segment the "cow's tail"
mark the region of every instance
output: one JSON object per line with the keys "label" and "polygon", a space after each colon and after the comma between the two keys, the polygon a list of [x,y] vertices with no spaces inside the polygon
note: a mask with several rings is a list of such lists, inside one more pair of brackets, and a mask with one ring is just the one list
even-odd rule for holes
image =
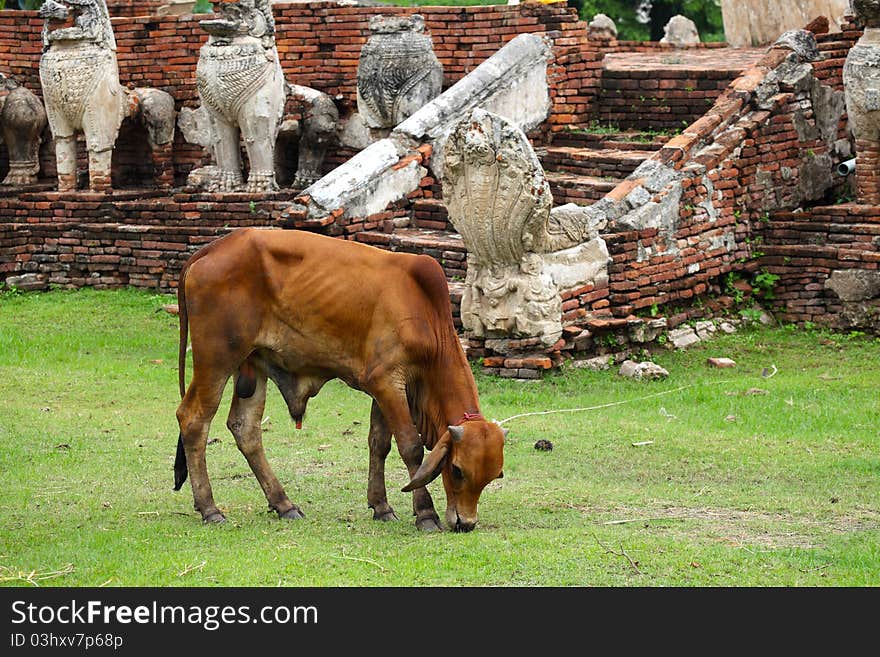
{"label": "cow's tail", "polygon": [[[180,324],[179,350],[178,357],[178,380],[181,399],[186,395],[186,353],[188,337],[188,319],[185,295],[185,278],[188,267],[184,267],[180,277],[177,293],[178,299],[178,312]],[[183,444],[182,433],[179,433],[176,456],[174,466],[174,491],[179,490],[187,479],[188,471],[185,452]]]}

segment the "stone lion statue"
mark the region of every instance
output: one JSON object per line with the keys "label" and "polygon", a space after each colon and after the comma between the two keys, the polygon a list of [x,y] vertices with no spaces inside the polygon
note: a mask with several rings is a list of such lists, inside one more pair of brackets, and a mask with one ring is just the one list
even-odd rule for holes
{"label": "stone lion statue", "polygon": [[[202,105],[209,116],[211,139],[218,170],[206,186],[213,191],[243,191],[255,193],[277,190],[274,166],[274,149],[283,114],[286,95],[285,83],[274,40],[275,25],[269,0],[241,0],[219,4],[219,14],[216,18],[200,21],[200,26],[210,35],[207,43],[201,48],[196,74],[198,90]],[[250,167],[247,183],[243,183],[240,142],[243,135]]]}
{"label": "stone lion statue", "polygon": [[120,85],[115,41],[105,0],[46,0],[38,12],[45,22],[42,33],[43,53],[40,62],[40,77],[48,121],[55,143],[59,192],[76,190],[76,133],[83,132],[88,152],[90,188],[95,191],[110,190],[112,153],[123,118],[139,117],[147,124],[150,144],[154,148],[171,144],[174,127],[174,101],[167,93],[157,90],[137,89],[132,93]]}

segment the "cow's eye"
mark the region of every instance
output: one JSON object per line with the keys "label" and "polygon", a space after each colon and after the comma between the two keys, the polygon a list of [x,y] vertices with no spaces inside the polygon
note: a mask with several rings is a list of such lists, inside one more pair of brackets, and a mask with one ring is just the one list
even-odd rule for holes
{"label": "cow's eye", "polygon": [[458,466],[453,465],[452,468],[452,472],[453,476],[455,479],[460,480],[464,478],[463,474],[461,470]]}

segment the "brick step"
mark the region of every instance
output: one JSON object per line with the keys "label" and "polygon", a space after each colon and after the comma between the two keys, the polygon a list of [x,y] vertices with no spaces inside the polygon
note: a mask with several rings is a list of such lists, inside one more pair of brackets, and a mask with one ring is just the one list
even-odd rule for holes
{"label": "brick step", "polygon": [[553,146],[569,146],[581,148],[602,149],[644,150],[657,151],[672,137],[668,134],[659,134],[648,132],[632,131],[610,132],[597,132],[575,130],[554,135]]}
{"label": "brick step", "polygon": [[412,204],[412,215],[411,226],[418,228],[432,229],[444,231],[455,232],[454,228],[448,219],[448,212],[442,198],[423,198],[415,199]]}
{"label": "brick step", "polygon": [[374,231],[363,231],[358,233],[356,239],[360,242],[393,251],[429,255],[438,261],[443,267],[448,279],[464,279],[466,272],[466,260],[467,252],[462,238],[459,234],[448,231],[413,227],[399,228],[389,233]]}
{"label": "brick step", "polygon": [[546,171],[565,172],[600,178],[605,177],[624,178],[634,171],[643,161],[653,155],[653,151],[648,150],[622,149],[607,149],[601,150],[563,146],[550,146],[536,150]]}
{"label": "brick step", "polygon": [[548,180],[555,205],[561,205],[567,203],[576,203],[580,205],[589,205],[598,200],[613,189],[622,179],[613,177],[603,178],[575,174],[567,172],[550,171],[545,173],[546,179]]}
{"label": "brick step", "polygon": [[839,244],[846,244],[859,242],[872,243],[880,248],[880,220],[873,223],[855,222],[848,223],[816,222],[792,222],[774,220],[767,225],[757,229],[766,244],[809,244],[833,246]]}
{"label": "brick step", "polygon": [[771,228],[783,224],[788,225],[812,226],[806,230],[827,230],[829,225],[838,224],[842,225],[865,224],[880,224],[880,210],[878,206],[850,203],[838,205],[811,208],[809,213],[799,212],[777,211],[770,215],[770,222],[761,222],[759,226]]}

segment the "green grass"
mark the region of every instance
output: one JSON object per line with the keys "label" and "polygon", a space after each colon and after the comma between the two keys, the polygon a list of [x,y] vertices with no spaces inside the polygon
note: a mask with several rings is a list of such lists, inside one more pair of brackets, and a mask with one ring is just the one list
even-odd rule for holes
{"label": "green grass", "polygon": [[[411,520],[409,495],[398,491],[408,478],[395,449],[387,467],[390,501],[403,520],[396,523],[375,523],[366,505],[368,397],[332,381],[312,403],[302,431],[296,432],[274,387],[269,393],[265,440],[268,456],[293,501],[306,511],[304,522],[277,521],[224,425],[228,396],[209,434],[220,441],[208,447],[208,463],[216,499],[231,520],[224,526],[204,526],[193,511],[189,487],[171,492],[175,443],[177,319],[158,309],[172,299],[136,290],[0,294],[0,581],[25,586],[27,576],[43,585],[257,585],[377,586],[381,585],[860,586],[880,584],[880,402],[880,342],[873,338],[766,328],[719,338],[685,352],[662,352],[655,359],[672,374],[666,382],[635,383],[608,372],[569,370],[536,384],[477,377],[484,414],[499,419],[520,413],[624,403],[598,410],[527,417],[511,421],[504,476],[482,493],[479,527],[471,534],[420,534]],[[709,369],[707,356],[733,357],[739,365],[730,371]],[[446,503],[439,480],[430,486],[441,515]],[[551,452],[535,451],[533,444],[543,437],[555,445]],[[766,379],[760,373],[775,364],[778,374]]]}

